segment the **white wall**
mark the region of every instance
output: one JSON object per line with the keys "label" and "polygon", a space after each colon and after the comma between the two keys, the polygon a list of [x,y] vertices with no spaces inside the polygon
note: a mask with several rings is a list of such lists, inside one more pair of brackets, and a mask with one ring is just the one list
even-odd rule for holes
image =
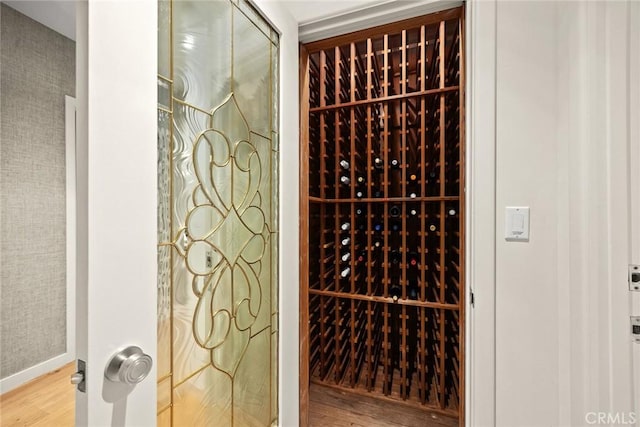
{"label": "white wall", "polygon": [[[629,76],[628,65],[629,45],[629,28],[640,25],[638,14],[630,16],[631,2],[499,2],[496,8],[496,118],[496,173],[495,386],[495,425],[504,426],[587,425],[586,414],[600,411],[621,415],[638,410],[638,397],[630,386],[634,368],[640,369],[639,352],[632,353],[629,332],[630,302],[625,268],[629,260],[629,173],[628,150],[639,143],[629,139],[629,127],[639,120],[628,112],[630,84],[638,76]],[[504,206],[531,206],[531,234],[529,243],[504,241]],[[479,294],[476,301],[492,296]]]}
{"label": "white wall", "polygon": [[70,203],[75,201],[75,147],[68,142],[75,142],[75,109],[65,106],[65,101],[75,94],[75,43],[8,6],[3,2],[1,6],[1,47],[2,57],[0,87],[1,98],[0,113],[0,235],[0,295],[0,394],[5,393],[46,373],[59,368],[75,359],[74,305],[70,303],[75,282],[71,269],[75,267],[75,253],[70,246],[75,240],[75,224]]}
{"label": "white wall", "polygon": [[[556,97],[558,82],[556,54],[557,32],[556,27],[557,5],[553,3],[531,2],[498,2],[497,17],[497,101],[496,211],[497,215],[496,260],[496,377],[497,425],[556,425],[558,409],[558,335],[557,276],[558,144],[557,127],[558,103]],[[503,236],[504,206],[530,206],[532,223],[529,243],[506,242]]]}

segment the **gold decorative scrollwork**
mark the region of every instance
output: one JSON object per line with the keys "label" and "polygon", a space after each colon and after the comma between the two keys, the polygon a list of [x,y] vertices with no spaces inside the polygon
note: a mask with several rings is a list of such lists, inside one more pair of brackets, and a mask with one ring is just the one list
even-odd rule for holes
{"label": "gold decorative scrollwork", "polygon": [[265,253],[269,244],[270,232],[262,205],[263,196],[259,192],[263,165],[257,150],[251,141],[251,129],[232,92],[220,105],[211,111],[208,127],[193,140],[192,160],[197,182],[191,198],[193,206],[188,212],[184,230],[180,230],[173,244],[188,270],[193,274],[192,291],[198,300],[193,315],[193,336],[199,346],[210,351],[210,363],[216,369],[233,378],[252,336],[251,328],[261,311],[269,307],[262,307],[262,288],[259,278]]}

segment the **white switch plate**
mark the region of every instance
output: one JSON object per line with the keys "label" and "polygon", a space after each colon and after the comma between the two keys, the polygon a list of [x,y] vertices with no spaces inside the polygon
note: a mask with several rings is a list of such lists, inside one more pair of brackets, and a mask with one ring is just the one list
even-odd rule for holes
{"label": "white switch plate", "polygon": [[529,242],[529,223],[530,211],[529,207],[505,207],[505,239],[508,241],[518,241]]}

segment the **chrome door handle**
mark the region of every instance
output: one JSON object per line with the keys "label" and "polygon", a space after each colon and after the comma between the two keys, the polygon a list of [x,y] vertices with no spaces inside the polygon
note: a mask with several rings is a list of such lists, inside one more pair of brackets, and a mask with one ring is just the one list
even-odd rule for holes
{"label": "chrome door handle", "polygon": [[107,364],[105,371],[105,377],[114,382],[119,382],[131,385],[136,384],[145,379],[150,372],[153,364],[151,357],[143,352],[138,346],[129,346],[113,355]]}

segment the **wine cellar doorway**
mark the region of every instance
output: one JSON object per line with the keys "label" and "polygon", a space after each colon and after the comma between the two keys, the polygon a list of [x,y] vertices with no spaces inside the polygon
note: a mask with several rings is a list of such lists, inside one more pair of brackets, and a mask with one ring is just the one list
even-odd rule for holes
{"label": "wine cellar doorway", "polygon": [[300,58],[301,102],[301,416],[303,426],[310,411],[309,390],[315,387],[330,387],[349,395],[366,396],[432,414],[452,420],[452,425],[464,425],[465,226],[464,73],[464,7],[457,8],[303,45]]}

